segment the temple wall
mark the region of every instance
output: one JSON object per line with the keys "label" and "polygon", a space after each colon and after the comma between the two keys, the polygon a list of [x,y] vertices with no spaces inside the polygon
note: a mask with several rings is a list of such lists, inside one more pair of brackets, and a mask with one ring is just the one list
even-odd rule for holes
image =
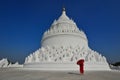
{"label": "temple wall", "polygon": [[57,34],[59,35],[55,35],[49,36],[43,39],[41,43],[42,43],[42,47],[51,46],[49,47],[56,46],[54,47],[64,46],[65,47],[70,46],[74,47],[78,45],[80,45],[82,47],[86,47],[87,48],[88,47],[88,43],[86,39],[83,37],[79,35],[69,34]]}
{"label": "temple wall", "polygon": [[[53,63],[47,62],[49,63],[45,62],[37,62],[39,63],[34,63],[24,64],[24,68],[30,69],[43,70],[55,70],[60,71],[58,70],[63,71],[61,70],[66,71],[64,70],[78,71],[79,69],[79,67],[76,63],[72,62],[68,63],[70,62],[64,63]],[[85,72],[87,70],[110,70],[109,65],[107,63],[93,62],[85,62],[84,64],[84,68]]]}

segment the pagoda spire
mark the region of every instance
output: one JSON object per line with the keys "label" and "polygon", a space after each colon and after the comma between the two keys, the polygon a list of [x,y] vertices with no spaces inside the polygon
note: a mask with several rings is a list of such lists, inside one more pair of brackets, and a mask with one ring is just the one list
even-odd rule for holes
{"label": "pagoda spire", "polygon": [[63,7],[62,11],[65,11],[65,7]]}
{"label": "pagoda spire", "polygon": [[66,14],[66,11],[64,6],[62,9],[62,14]]}

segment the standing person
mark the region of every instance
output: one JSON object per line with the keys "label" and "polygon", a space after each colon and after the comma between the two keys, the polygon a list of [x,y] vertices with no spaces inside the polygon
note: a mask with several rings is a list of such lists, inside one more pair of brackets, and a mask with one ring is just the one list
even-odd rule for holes
{"label": "standing person", "polygon": [[84,59],[81,59],[77,61],[77,65],[79,65],[79,68],[80,74],[84,74]]}

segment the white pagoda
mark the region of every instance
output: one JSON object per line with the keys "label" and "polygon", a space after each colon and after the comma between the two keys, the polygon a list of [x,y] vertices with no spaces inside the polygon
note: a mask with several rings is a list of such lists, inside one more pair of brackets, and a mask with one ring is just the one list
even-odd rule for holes
{"label": "white pagoda", "polygon": [[84,32],[78,28],[75,22],[71,19],[69,19],[69,18],[66,14],[65,8],[63,8],[62,15],[58,18],[59,19],[54,21],[49,30],[46,31],[43,36],[41,43],[41,48],[38,49],[38,50],[31,54],[27,57],[26,57],[24,65],[25,68],[29,68],[43,70],[76,70],[80,69],[77,67],[79,67],[76,63],[78,60],[83,59],[85,60],[84,66],[85,70],[110,70],[109,66],[106,60],[106,58],[97,52],[93,50],[90,49],[88,45],[88,40]]}

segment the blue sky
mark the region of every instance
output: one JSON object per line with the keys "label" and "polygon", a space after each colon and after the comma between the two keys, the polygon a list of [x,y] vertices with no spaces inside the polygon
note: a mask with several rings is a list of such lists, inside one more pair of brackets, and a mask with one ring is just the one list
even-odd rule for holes
{"label": "blue sky", "polygon": [[83,30],[86,34],[88,38],[90,48],[99,52],[106,57],[109,62],[113,62],[120,61],[120,1],[118,0],[2,0],[4,1],[0,1],[0,59],[4,58],[8,58],[10,60],[14,62],[17,61],[21,63],[23,63],[26,56],[27,56],[31,53],[37,50],[40,46],[41,39],[44,32],[45,31],[50,28],[50,26],[54,20],[55,19],[56,19],[61,15],[62,7],[65,6],[66,10],[68,16],[74,20],[79,28]]}

